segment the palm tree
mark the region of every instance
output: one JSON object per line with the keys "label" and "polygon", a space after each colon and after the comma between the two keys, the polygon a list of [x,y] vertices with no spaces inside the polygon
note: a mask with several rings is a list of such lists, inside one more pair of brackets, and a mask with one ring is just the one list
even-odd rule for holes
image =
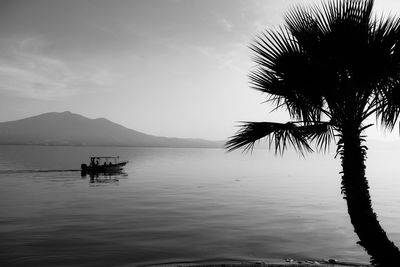
{"label": "palm tree", "polygon": [[285,123],[267,122],[243,122],[239,131],[227,141],[226,146],[229,151],[242,148],[246,151],[252,150],[255,143],[264,138],[269,142],[269,146],[274,148],[276,153],[282,153],[290,145],[301,153],[317,150],[326,150],[332,141],[337,141],[337,155],[340,155],[342,170],[342,192],[346,200],[351,221],[360,240],[359,244],[364,247],[371,257],[372,263],[382,266],[396,266],[400,261],[400,250],[390,241],[381,227],[371,206],[368,183],[365,177],[365,167],[366,151],[364,131],[372,124],[366,124],[367,117],[373,116],[387,129],[391,131],[397,122],[400,112],[400,18],[372,16],[373,0],[331,0],[331,1],[308,7],[294,7],[285,15],[285,25],[276,30],[268,30],[259,36],[250,47],[254,54],[255,68],[249,75],[252,87],[267,94],[269,102],[277,109],[284,109],[288,111],[291,121]]}

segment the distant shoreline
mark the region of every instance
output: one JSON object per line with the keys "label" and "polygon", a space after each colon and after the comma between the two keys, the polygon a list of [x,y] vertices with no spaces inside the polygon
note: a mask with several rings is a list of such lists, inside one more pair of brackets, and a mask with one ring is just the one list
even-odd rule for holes
{"label": "distant shoreline", "polygon": [[0,142],[0,146],[32,146],[53,147],[107,147],[128,148],[167,148],[188,149],[192,148],[201,149],[220,149],[224,150],[224,147],[194,147],[196,146],[191,147],[187,147],[161,146],[139,146],[119,145],[90,145],[70,144],[23,144],[19,143],[13,144],[1,144]]}
{"label": "distant shoreline", "polygon": [[148,134],[127,128],[122,125],[115,123],[104,118],[94,119],[90,119],[81,115],[68,112],[49,112],[43,114],[14,121],[0,122],[0,144],[5,145],[44,145],[49,146],[53,145],[60,146],[94,146],[137,147],[159,147],[182,148],[220,148],[224,147],[225,140],[208,140],[200,138],[182,138],[157,136]]}

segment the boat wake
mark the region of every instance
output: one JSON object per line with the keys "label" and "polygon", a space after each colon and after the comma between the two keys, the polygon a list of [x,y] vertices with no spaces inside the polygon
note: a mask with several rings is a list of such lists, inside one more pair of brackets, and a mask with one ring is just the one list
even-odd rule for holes
{"label": "boat wake", "polygon": [[0,174],[9,174],[28,173],[49,173],[56,172],[54,173],[63,172],[79,172],[82,170],[78,169],[27,169],[23,170],[0,170]]}

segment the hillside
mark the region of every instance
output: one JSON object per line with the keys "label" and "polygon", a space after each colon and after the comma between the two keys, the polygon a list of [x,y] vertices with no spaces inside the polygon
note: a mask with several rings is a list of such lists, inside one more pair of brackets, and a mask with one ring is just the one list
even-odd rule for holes
{"label": "hillside", "polygon": [[211,141],[200,139],[169,138],[150,135],[136,131],[110,121],[104,118],[90,119],[83,116],[66,111],[61,113],[53,112],[43,114],[19,120],[0,123],[0,144],[23,144],[46,145],[71,145],[94,146],[123,146],[146,147],[179,147],[218,148],[223,146],[223,142]]}

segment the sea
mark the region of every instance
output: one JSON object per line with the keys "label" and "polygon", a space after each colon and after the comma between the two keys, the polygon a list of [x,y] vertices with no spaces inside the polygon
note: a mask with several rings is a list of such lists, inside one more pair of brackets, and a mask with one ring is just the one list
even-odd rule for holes
{"label": "sea", "polygon": [[[333,151],[323,154],[310,154],[303,156],[291,151],[281,156],[265,149],[256,149],[251,153],[234,152],[230,153],[222,149],[165,148],[99,147],[46,146],[0,146],[0,266],[148,266],[168,264],[227,262],[310,260],[334,259],[348,262],[369,263],[369,257],[359,244],[347,213],[347,207],[340,190],[340,162]],[[400,171],[395,152],[373,150],[367,160],[367,172],[374,208],[383,227],[392,241],[400,245]],[[81,163],[89,164],[89,156],[118,156],[123,160],[129,161],[123,172],[115,175],[82,176],[80,170]]]}

